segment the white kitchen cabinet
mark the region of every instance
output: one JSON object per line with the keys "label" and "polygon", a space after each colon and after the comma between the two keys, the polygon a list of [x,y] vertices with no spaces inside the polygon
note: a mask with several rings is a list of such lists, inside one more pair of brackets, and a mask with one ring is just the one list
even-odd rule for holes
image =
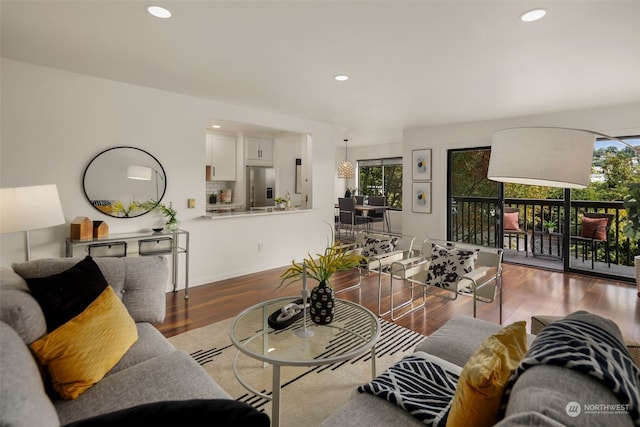
{"label": "white kitchen cabinet", "polygon": [[236,181],[236,139],[230,136],[207,134],[206,143],[206,153],[207,159],[206,178],[210,181]]}
{"label": "white kitchen cabinet", "polygon": [[273,160],[273,140],[268,138],[246,137],[245,141],[246,165],[268,166],[272,166]]}

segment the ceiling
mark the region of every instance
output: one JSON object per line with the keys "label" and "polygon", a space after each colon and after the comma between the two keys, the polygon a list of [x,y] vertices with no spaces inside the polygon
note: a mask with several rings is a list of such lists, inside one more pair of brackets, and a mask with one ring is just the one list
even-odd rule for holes
{"label": "ceiling", "polygon": [[[156,1],[174,14],[170,19],[157,19],[146,13],[147,1],[11,1],[1,0],[1,51],[2,57],[95,76],[334,124],[340,135],[355,145],[401,142],[403,129],[610,105],[640,100],[640,1],[455,1],[190,1]],[[522,12],[539,7],[547,8],[547,16],[538,22],[524,23],[517,19]],[[348,74],[349,81],[334,82],[335,74]]]}

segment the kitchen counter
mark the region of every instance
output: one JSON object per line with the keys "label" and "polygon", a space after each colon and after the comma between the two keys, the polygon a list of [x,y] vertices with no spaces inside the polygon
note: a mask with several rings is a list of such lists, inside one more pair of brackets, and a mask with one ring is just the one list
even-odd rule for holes
{"label": "kitchen counter", "polygon": [[244,204],[238,203],[220,203],[212,204],[208,203],[206,206],[206,212],[226,212],[238,209],[239,210],[244,210]]}
{"label": "kitchen counter", "polygon": [[295,207],[287,209],[277,209],[274,207],[261,207],[259,208],[253,208],[249,211],[243,210],[231,210],[212,212],[208,211],[203,217],[209,219],[218,219],[234,217],[233,218],[254,216],[271,215],[286,214],[301,213],[311,211],[311,209],[304,209]]}

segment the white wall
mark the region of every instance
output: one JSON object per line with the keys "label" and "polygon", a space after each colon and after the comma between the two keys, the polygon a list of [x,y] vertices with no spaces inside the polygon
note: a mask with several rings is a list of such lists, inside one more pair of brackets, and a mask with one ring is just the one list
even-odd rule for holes
{"label": "white wall", "polygon": [[[405,171],[403,178],[403,232],[415,236],[417,246],[427,237],[438,238],[445,238],[447,218],[446,205],[447,149],[490,146],[493,133],[501,129],[523,126],[555,126],[588,129],[615,136],[640,134],[640,102],[603,108],[554,113],[549,114],[444,126],[411,129],[404,132],[403,147],[403,167]],[[412,150],[432,148],[432,191],[432,214],[413,213],[411,207],[411,193],[405,189],[411,189],[411,166]]]}
{"label": "white wall", "polygon": [[[216,280],[285,265],[292,259],[323,248],[329,229],[326,223],[333,224],[333,182],[327,178],[335,174],[334,129],[330,125],[168,92],[2,59],[1,66],[1,108],[0,184],[3,188],[53,183],[57,184],[67,224],[31,232],[32,258],[64,256],[64,240],[69,234],[69,222],[79,215],[108,222],[110,233],[142,230],[152,226],[147,215],[133,219],[112,218],[102,214],[89,205],[82,192],[82,174],[87,164],[95,155],[108,147],[130,145],[149,151],[161,162],[167,174],[166,202],[172,201],[178,212],[181,227],[191,232],[190,278],[192,286]],[[315,208],[311,212],[249,219],[205,220],[205,184],[203,173],[205,162],[204,128],[211,117],[313,135],[313,144],[308,156],[313,159],[308,192]],[[24,259],[23,232],[0,235],[0,263],[3,267]],[[196,209],[187,209],[187,198],[196,198]],[[257,252],[257,242],[263,243],[263,252]]]}
{"label": "white wall", "polygon": [[[280,197],[285,198],[286,193],[289,193],[292,206],[303,206],[304,196],[301,187],[299,195],[295,193],[296,161],[297,158],[302,159],[307,140],[307,135],[291,135],[293,136],[279,137],[274,138],[274,165],[277,171],[276,182],[276,197]],[[303,161],[303,167],[309,161]]]}
{"label": "white wall", "polygon": [[[64,255],[64,241],[69,233],[69,224],[77,215],[107,221],[111,233],[140,230],[150,227],[151,218],[118,219],[105,216],[90,206],[83,196],[81,185],[83,171],[90,159],[106,148],[118,145],[130,145],[147,150],[162,162],[168,176],[166,200],[174,202],[183,228],[191,232],[190,284],[195,285],[287,264],[292,259],[323,248],[333,220],[335,200],[344,193],[344,180],[337,180],[337,166],[344,157],[344,146],[335,147],[336,133],[330,125],[232,105],[2,59],[1,72],[0,186],[9,187],[54,183],[58,186],[67,224],[31,232],[32,258],[57,257]],[[204,130],[207,120],[212,117],[312,135],[312,148],[302,157],[310,159],[304,166],[311,179],[304,184],[315,209],[307,213],[256,218],[245,218],[213,221],[203,219],[205,204],[205,183],[203,177],[205,157]],[[410,193],[406,190],[400,231],[394,220],[393,230],[415,235],[418,243],[427,236],[445,238],[446,216],[446,158],[448,149],[490,145],[492,132],[508,127],[534,125],[580,127],[617,135],[640,134],[640,103],[606,108],[407,130],[402,143],[348,148],[350,160],[404,155],[404,169],[410,171],[412,149],[433,148],[433,214],[411,213]],[[23,233],[0,234],[0,266],[24,260]],[[196,198],[196,209],[186,209],[187,198]],[[405,173],[404,188],[411,189],[411,174]],[[257,252],[258,243],[263,243],[263,252]],[[303,154],[307,143],[303,141],[301,145]]]}

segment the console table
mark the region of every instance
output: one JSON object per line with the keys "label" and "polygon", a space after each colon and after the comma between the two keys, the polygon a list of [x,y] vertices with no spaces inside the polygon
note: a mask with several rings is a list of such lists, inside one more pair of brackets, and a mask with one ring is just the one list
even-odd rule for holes
{"label": "console table", "polygon": [[185,253],[185,293],[184,298],[188,300],[189,272],[189,232],[184,230],[170,231],[164,230],[159,232],[154,232],[150,231],[112,234],[105,238],[101,238],[89,240],[73,240],[67,237],[65,249],[67,257],[73,257],[75,248],[82,247],[88,251],[90,245],[129,242],[135,242],[140,246],[141,242],[152,241],[157,238],[158,242],[169,240],[171,244],[164,247],[160,247],[156,250],[152,249],[141,254],[137,252],[132,253],[135,255],[152,255],[171,254],[172,268],[172,279],[173,291],[176,292],[178,283],[178,266],[179,254]]}

